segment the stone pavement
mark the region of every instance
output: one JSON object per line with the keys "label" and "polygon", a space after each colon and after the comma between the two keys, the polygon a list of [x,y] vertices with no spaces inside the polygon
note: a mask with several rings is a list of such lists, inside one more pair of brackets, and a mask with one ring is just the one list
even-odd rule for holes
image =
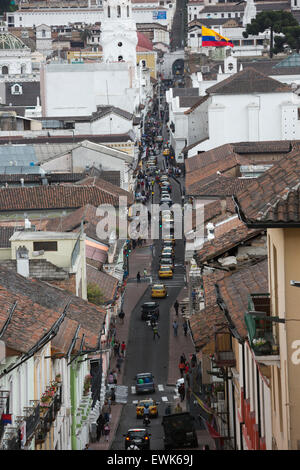
{"label": "stone pavement", "polygon": [[[129,257],[129,279],[136,279],[137,272],[140,271],[143,280],[138,284],[137,282],[127,283],[125,292],[123,308],[125,314],[124,323],[120,323],[119,319],[117,320],[116,329],[116,337],[120,342],[124,341],[127,345],[128,334],[129,330],[130,316],[131,313],[149,285],[149,282],[145,282],[143,279],[143,271],[145,267],[149,273],[150,271],[152,258],[151,257],[151,252],[149,247],[152,241],[147,239],[147,243],[141,247],[136,247],[131,253]],[[108,442],[107,443],[104,436],[101,437],[99,442],[90,443],[89,448],[93,450],[109,450],[119,423],[123,405],[121,404],[116,404],[112,406],[111,419],[109,423],[110,427],[110,433]],[[118,384],[122,384],[123,376],[124,362],[121,367],[121,371],[118,377]],[[110,365],[110,370],[115,369],[116,359],[112,354]]]}

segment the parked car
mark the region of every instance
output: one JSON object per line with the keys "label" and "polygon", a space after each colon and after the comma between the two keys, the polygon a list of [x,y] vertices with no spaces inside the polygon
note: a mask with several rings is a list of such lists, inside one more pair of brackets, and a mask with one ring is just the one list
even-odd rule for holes
{"label": "parked car", "polygon": [[137,428],[133,428],[135,429],[129,429],[126,434],[122,435],[125,437],[125,450],[127,450],[131,445],[135,445],[137,447],[142,450],[149,450],[150,448],[150,438],[151,434],[150,433],[149,434],[147,429]]}
{"label": "parked car", "polygon": [[136,386],[135,384],[137,394],[147,392],[153,392],[154,394],[155,390],[154,378],[152,374],[153,373],[147,372],[149,373],[141,373],[137,374],[135,378],[136,380]]}
{"label": "parked car", "polygon": [[159,304],[156,302],[152,301],[148,301],[148,302],[143,303],[141,307],[141,319],[144,320],[150,320],[151,316],[154,315],[158,320],[159,316]]}

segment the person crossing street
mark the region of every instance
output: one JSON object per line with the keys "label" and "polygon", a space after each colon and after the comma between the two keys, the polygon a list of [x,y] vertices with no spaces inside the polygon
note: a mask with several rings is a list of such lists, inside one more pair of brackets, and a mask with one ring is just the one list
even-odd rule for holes
{"label": "person crossing street", "polygon": [[153,340],[155,340],[156,336],[159,338],[160,338],[160,336],[158,332],[158,329],[157,324],[153,326]]}

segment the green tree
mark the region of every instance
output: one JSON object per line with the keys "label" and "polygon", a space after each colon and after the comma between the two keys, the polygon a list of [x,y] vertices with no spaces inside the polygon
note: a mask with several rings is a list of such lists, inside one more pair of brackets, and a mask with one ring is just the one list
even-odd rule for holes
{"label": "green tree", "polygon": [[284,36],[275,36],[274,41],[274,48],[273,50],[275,54],[279,53],[284,51],[284,45],[288,45],[291,49],[296,50],[297,53],[299,53],[300,47],[300,26],[298,25],[299,26],[294,26],[283,28],[282,32],[283,32]]}
{"label": "green tree", "polygon": [[247,25],[246,30],[242,35],[246,38],[250,35],[256,35],[269,29],[270,31],[270,57],[274,56],[273,55],[274,47],[274,33],[282,33],[285,28],[290,27],[294,27],[299,26],[297,21],[294,17],[290,12],[279,10],[281,11],[267,11],[261,12],[255,17],[257,18],[252,19],[251,23]]}
{"label": "green tree", "polygon": [[97,305],[103,305],[104,303],[104,297],[103,293],[97,284],[93,283],[89,283],[87,286],[87,297],[88,301]]}
{"label": "green tree", "polygon": [[16,11],[17,7],[14,0],[0,0],[0,15],[1,15],[6,12]]}
{"label": "green tree", "polygon": [[80,31],[80,37],[81,39],[84,43],[86,45],[87,40],[91,38],[92,37],[92,33],[90,29],[86,27],[85,29],[84,27],[84,29]]}

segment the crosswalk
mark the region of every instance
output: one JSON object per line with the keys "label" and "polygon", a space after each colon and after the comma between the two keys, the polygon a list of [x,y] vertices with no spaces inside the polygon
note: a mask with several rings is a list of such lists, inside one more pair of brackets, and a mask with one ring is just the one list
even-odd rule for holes
{"label": "crosswalk", "polygon": [[[157,400],[157,403],[173,403],[179,400],[179,396],[178,391],[176,387],[173,389],[169,387],[168,387],[166,391],[164,384],[158,384],[157,387],[158,392],[160,392],[160,396]],[[131,386],[131,393],[132,395],[136,395],[136,388],[135,386]],[[137,405],[139,400],[135,399],[134,399],[129,402],[133,405]]]}

